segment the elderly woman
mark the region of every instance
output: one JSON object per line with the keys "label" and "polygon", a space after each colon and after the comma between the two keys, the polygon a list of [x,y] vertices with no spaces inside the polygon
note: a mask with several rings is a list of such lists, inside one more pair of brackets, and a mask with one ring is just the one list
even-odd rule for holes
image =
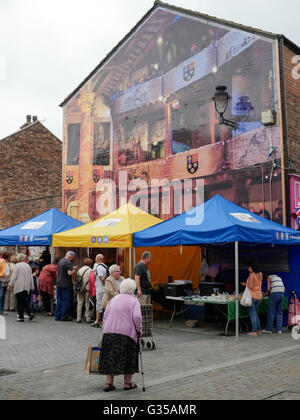
{"label": "elderly woman", "polygon": [[34,286],[31,268],[27,262],[27,255],[20,253],[17,258],[18,263],[15,268],[11,279],[8,287],[14,287],[14,293],[16,297],[17,303],[17,310],[19,317],[16,322],[24,322],[24,310],[26,309],[29,316],[29,321],[31,321],[34,317],[31,306],[27,302],[27,298],[30,292],[34,290]]}
{"label": "elderly woman", "polygon": [[[5,302],[5,310],[8,311],[15,311],[15,297],[13,289],[13,287],[11,287],[7,292]],[[15,267],[17,262],[17,257],[16,255],[12,255],[10,261],[10,278],[11,278]]]}
{"label": "elderly woman", "polygon": [[110,300],[111,300],[120,293],[120,288],[121,284],[124,279],[125,278],[121,276],[121,270],[120,266],[116,265],[112,265],[109,269],[110,276],[109,276],[105,281],[104,293],[102,301],[102,306],[103,310],[105,310]]}
{"label": "elderly woman", "polygon": [[40,273],[38,280],[38,286],[41,298],[42,298],[44,308],[44,312],[46,316],[53,316],[53,313],[51,311],[51,301],[54,297],[54,286],[57,279],[57,271],[58,267],[57,267],[60,257],[55,257],[52,264],[45,265]]}
{"label": "elderly woman", "polygon": [[134,295],[136,288],[136,281],[129,279],[122,281],[120,288],[120,293],[109,302],[104,313],[103,326],[103,334],[100,358],[99,363],[100,373],[107,375],[104,391],[109,392],[115,390],[113,383],[115,375],[124,375],[124,390],[129,391],[137,388],[137,385],[132,383],[132,375],[138,372],[138,346],[137,342],[142,330],[142,321],[141,308],[138,300]]}

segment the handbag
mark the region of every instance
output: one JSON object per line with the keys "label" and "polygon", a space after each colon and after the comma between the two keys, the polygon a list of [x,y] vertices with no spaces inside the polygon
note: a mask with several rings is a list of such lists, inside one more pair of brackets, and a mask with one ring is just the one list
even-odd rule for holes
{"label": "handbag", "polygon": [[97,347],[89,346],[85,366],[85,372],[91,375],[103,375],[103,374],[99,372],[99,363],[101,350],[101,346],[102,342],[101,341]]}
{"label": "handbag", "polygon": [[242,298],[240,302],[241,305],[245,307],[252,307],[252,298],[250,289],[247,286],[243,294]]}

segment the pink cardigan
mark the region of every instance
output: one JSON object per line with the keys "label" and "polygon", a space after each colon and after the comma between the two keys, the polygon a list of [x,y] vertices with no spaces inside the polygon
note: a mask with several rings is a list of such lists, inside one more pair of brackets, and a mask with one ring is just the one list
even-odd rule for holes
{"label": "pink cardigan", "polygon": [[110,301],[105,310],[102,328],[103,328],[103,334],[111,333],[124,335],[130,337],[135,341],[137,341],[137,332],[142,332],[142,317],[140,304],[136,297],[128,294],[121,294],[116,296]]}

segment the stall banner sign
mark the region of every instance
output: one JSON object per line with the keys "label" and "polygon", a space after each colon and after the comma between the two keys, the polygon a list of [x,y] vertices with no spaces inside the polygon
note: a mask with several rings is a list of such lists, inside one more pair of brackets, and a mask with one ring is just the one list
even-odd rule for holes
{"label": "stall banner sign", "polygon": [[94,228],[103,227],[113,227],[120,223],[123,220],[121,219],[104,219],[106,220],[102,220],[98,223],[94,225]]}
{"label": "stall banner sign", "polygon": [[46,221],[41,221],[43,222],[29,222],[20,229],[24,230],[37,230],[39,229],[47,223]]}
{"label": "stall banner sign", "polygon": [[230,215],[234,217],[238,220],[243,222],[252,223],[261,223],[260,221],[256,219],[252,216],[248,214],[244,213],[230,213]]}

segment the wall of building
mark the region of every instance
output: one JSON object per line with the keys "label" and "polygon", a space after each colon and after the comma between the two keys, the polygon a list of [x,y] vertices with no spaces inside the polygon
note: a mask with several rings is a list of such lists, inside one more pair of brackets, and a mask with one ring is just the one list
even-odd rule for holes
{"label": "wall of building", "polygon": [[53,207],[61,210],[62,206],[61,190],[62,188],[62,143],[48,130],[39,121],[0,141],[0,192],[0,228],[6,228],[22,222],[27,219],[31,218]]}

